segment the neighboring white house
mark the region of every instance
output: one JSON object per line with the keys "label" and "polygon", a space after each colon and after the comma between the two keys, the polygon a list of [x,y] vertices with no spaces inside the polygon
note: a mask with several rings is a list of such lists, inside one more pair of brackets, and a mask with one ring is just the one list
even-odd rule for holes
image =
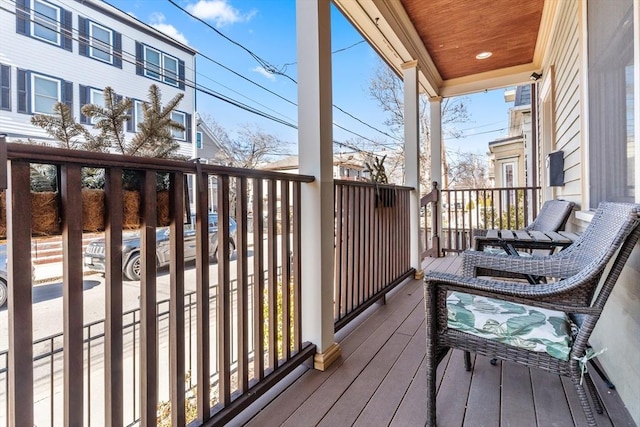
{"label": "neighboring white house", "polygon": [[195,149],[195,156],[193,157],[199,158],[202,163],[221,165],[227,165],[229,158],[224,146],[211,129],[200,117],[196,112],[195,119],[196,128]]}
{"label": "neighboring white house", "polygon": [[531,85],[524,85],[505,92],[505,102],[514,102],[514,106],[509,109],[509,132],[507,137],[494,140],[488,143],[490,164],[489,169],[489,179],[495,187],[514,187],[533,186],[529,179],[534,175],[533,171],[531,147]]}
{"label": "neighboring white house", "polygon": [[525,169],[524,142],[523,136],[514,136],[491,141],[489,144],[489,155],[490,161],[489,174],[489,179],[493,184],[494,187],[524,187]]}
{"label": "neighboring white house", "polygon": [[56,101],[68,104],[77,120],[90,126],[90,120],[81,114],[81,105],[103,102],[103,89],[110,85],[118,95],[133,99],[132,119],[127,124],[127,135],[130,139],[142,118],[142,103],[146,101],[149,85],[156,83],[166,101],[181,92],[185,95],[171,118],[185,126],[185,132],[174,131],[174,138],[181,143],[180,153],[192,157],[194,153],[195,130],[193,125],[195,106],[195,50],[178,42],[120,10],[104,2],[95,0],[16,0],[0,7],[0,133],[6,133],[9,140],[33,138],[40,141],[48,138],[45,132],[29,123],[34,113],[50,113]]}
{"label": "neighboring white house", "polygon": [[[356,153],[351,153],[347,154],[341,153],[333,155],[333,175],[334,179],[349,180],[357,180],[368,181],[370,175],[366,170],[365,159],[362,154]],[[299,173],[299,161],[298,156],[290,156],[277,161],[264,165],[261,169],[291,173]]]}

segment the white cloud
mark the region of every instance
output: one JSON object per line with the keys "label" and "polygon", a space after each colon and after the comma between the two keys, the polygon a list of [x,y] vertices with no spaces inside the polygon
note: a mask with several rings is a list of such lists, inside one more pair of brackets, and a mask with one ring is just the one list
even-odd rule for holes
{"label": "white cloud", "polygon": [[192,14],[200,19],[213,21],[217,27],[222,27],[229,24],[248,21],[255,15],[255,11],[249,13],[244,15],[241,12],[230,5],[227,0],[198,0],[196,3],[187,5],[186,9]]}
{"label": "white cloud", "polygon": [[257,66],[251,71],[254,71],[262,75],[270,80],[275,81],[275,75],[267,70],[261,66]]}
{"label": "white cloud", "polygon": [[151,15],[150,20],[150,25],[154,28],[181,43],[188,45],[188,41],[186,37],[172,25],[165,23],[165,17],[161,12],[156,12]]}

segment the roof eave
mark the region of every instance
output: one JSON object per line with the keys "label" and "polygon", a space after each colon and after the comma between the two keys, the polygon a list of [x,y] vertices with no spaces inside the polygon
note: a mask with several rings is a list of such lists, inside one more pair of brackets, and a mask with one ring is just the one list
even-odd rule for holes
{"label": "roof eave", "polygon": [[390,2],[386,0],[377,0],[358,2],[351,0],[333,0],[336,6],[345,17],[368,42],[373,49],[380,55],[381,59],[391,67],[398,76],[402,77],[402,65],[412,61],[418,60],[419,68],[419,82],[421,90],[429,96],[438,96],[438,88],[442,83],[442,79],[429,54],[408,17],[404,9],[399,2]]}
{"label": "roof eave", "polygon": [[478,92],[531,83],[531,75],[534,71],[539,72],[538,66],[532,63],[505,68],[444,81],[442,85],[439,89],[440,96],[447,97],[459,96]]}
{"label": "roof eave", "polygon": [[545,2],[532,63],[505,68],[448,80],[443,80],[430,55],[409,18],[401,2],[393,0],[333,0],[336,6],[354,26],[388,65],[401,77],[403,64],[417,60],[420,72],[419,77],[420,89],[430,97],[451,97],[500,88],[530,83],[531,73],[541,71],[544,52],[551,36],[554,21],[558,15],[559,0],[549,0]]}

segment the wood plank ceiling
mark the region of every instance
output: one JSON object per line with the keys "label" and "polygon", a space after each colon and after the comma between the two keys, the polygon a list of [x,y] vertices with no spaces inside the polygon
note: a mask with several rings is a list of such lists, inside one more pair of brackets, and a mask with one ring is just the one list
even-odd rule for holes
{"label": "wood plank ceiling", "polygon": [[[443,80],[448,80],[480,73],[533,62],[535,48],[545,0],[400,0],[406,12],[431,56]],[[493,53],[488,59],[480,60],[476,59],[477,54],[487,51]]]}

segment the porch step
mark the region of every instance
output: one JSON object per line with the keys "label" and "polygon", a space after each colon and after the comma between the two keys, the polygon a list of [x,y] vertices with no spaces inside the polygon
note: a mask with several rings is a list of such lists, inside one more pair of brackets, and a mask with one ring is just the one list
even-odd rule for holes
{"label": "porch step", "polygon": [[[33,264],[44,264],[48,263],[59,262],[63,260],[63,251],[62,236],[51,236],[53,237],[37,238],[32,241],[32,248],[31,252]],[[103,235],[102,233],[87,233],[83,235],[82,245],[83,251],[90,241]]]}

